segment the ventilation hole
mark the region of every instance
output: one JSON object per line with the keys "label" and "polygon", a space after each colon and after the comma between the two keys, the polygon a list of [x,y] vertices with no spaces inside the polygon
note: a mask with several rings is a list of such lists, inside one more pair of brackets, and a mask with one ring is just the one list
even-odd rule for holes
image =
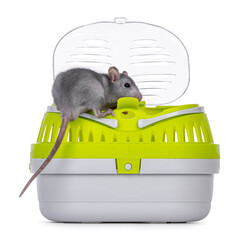
{"label": "ventilation hole", "polygon": [[144,62],[139,62],[129,63],[133,66],[141,67],[148,66],[146,67],[162,66],[167,66],[177,63],[173,61],[142,61]]}
{"label": "ventilation hole", "polygon": [[152,45],[157,43],[157,40],[153,39],[136,39],[138,40],[133,40],[133,43],[138,45],[149,44],[147,45]]}
{"label": "ventilation hole", "polygon": [[138,60],[160,60],[170,57],[170,55],[168,54],[136,54],[138,55],[134,55],[130,56],[131,59]]}
{"label": "ventilation hole", "polygon": [[151,142],[155,142],[155,137],[154,133],[152,133],[151,140]]}
{"label": "ventilation hole", "polygon": [[174,142],[178,142],[178,137],[176,129],[174,132]]}
{"label": "ventilation hole", "polygon": [[88,60],[107,60],[112,57],[110,55],[96,54],[72,54],[71,57],[79,59],[82,59],[83,61]]}
{"label": "ventilation hole", "polygon": [[71,142],[72,141],[71,130],[72,129],[69,129],[67,137],[67,142]]}
{"label": "ventilation hole", "polygon": [[152,53],[160,51],[164,49],[163,47],[133,47],[135,48],[130,48],[130,52],[131,51],[135,53]]}
{"label": "ventilation hole", "polygon": [[139,137],[139,142],[143,142],[143,138],[141,134]]}
{"label": "ventilation hole", "polygon": [[184,133],[185,141],[185,142],[189,142],[188,135],[186,128],[185,129]]}
{"label": "ventilation hole", "polygon": [[168,134],[164,133],[163,140],[163,142],[167,142],[167,135]]}
{"label": "ventilation hole", "polygon": [[193,134],[194,142],[198,142],[198,140],[195,127],[193,125]]}
{"label": "ventilation hole", "polygon": [[137,87],[140,89],[144,89],[149,90],[147,89],[152,90],[156,89],[159,90],[167,90],[167,88],[159,87],[153,87],[145,86],[143,87]]}
{"label": "ventilation hole", "polygon": [[113,137],[113,142],[117,142],[117,138],[115,134]]}
{"label": "ventilation hole", "polygon": [[85,52],[90,53],[88,52],[93,53],[91,52],[96,53],[110,52],[111,50],[110,48],[102,47],[92,46],[90,47],[77,47],[77,50],[81,52]]}
{"label": "ventilation hole", "polygon": [[164,74],[158,73],[160,74],[147,74],[131,75],[131,76],[135,82],[141,82],[148,81],[152,81],[152,82],[161,80],[165,81],[165,79],[174,78],[176,77],[176,74]]}
{"label": "ventilation hole", "polygon": [[130,139],[128,135],[126,138],[126,142],[130,142]]}
{"label": "ventilation hole", "polygon": [[92,45],[90,44],[99,45],[103,45],[108,43],[108,41],[107,40],[99,39],[87,39],[82,41],[87,44],[88,44]]}
{"label": "ventilation hole", "polygon": [[157,89],[155,88],[159,89],[157,88],[163,89],[161,88],[165,89],[167,89],[163,87],[168,87],[163,85],[171,84],[171,82],[170,81],[166,81],[154,82],[148,81],[150,82],[139,82],[137,83],[136,81],[136,86],[137,84],[138,88],[146,89],[150,88],[148,89]]}
{"label": "ventilation hole", "polygon": [[54,126],[52,124],[49,135],[48,142],[52,142],[53,128]]}
{"label": "ventilation hole", "polygon": [[82,142],[83,140],[83,134],[81,128],[79,131],[78,138],[78,142]]}
{"label": "ventilation hole", "polygon": [[105,142],[105,137],[104,132],[102,132],[101,137],[101,142]]}
{"label": "ventilation hole", "polygon": [[112,64],[107,62],[90,61],[68,61],[65,63],[70,64],[82,66],[109,66]]}
{"label": "ventilation hole", "polygon": [[205,140],[202,127],[200,125],[200,130],[202,138],[202,141],[205,142]]}
{"label": "ventilation hole", "polygon": [[142,97],[150,98],[150,96],[152,100],[153,97],[159,99],[157,98],[161,98],[161,97],[154,94],[149,94],[151,93],[147,94],[143,94],[145,95]]}
{"label": "ventilation hole", "polygon": [[40,142],[44,142],[44,139],[46,132],[47,125],[45,125],[44,130],[42,136],[42,141]]}
{"label": "ventilation hole", "polygon": [[93,134],[91,130],[90,129],[89,134],[88,141],[91,142],[93,142]]}
{"label": "ventilation hole", "polygon": [[67,141],[68,143],[70,138],[69,135],[69,134],[68,132]]}

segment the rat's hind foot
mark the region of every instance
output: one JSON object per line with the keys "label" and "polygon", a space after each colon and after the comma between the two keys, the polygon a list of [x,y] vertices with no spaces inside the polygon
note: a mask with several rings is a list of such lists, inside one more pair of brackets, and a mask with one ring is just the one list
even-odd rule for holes
{"label": "rat's hind foot", "polygon": [[105,110],[107,111],[101,112],[100,110],[96,109],[97,110],[93,110],[94,113],[96,117],[101,118],[106,117],[104,116],[109,115],[112,114],[115,118],[115,114],[113,110],[111,109]]}

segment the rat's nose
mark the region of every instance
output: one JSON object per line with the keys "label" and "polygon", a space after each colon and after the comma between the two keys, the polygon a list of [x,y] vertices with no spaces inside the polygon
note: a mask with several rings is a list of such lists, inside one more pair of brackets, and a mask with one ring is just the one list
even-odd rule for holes
{"label": "rat's nose", "polygon": [[139,101],[139,103],[142,99],[142,94],[141,94],[137,96],[137,98]]}

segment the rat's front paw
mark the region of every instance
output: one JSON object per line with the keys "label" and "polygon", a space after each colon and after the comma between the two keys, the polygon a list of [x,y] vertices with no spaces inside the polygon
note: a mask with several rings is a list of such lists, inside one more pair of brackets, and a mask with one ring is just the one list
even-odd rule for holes
{"label": "rat's front paw", "polygon": [[105,115],[108,115],[112,114],[113,117],[115,117],[115,114],[113,110],[111,109],[106,110],[104,113],[108,113]]}
{"label": "rat's front paw", "polygon": [[112,114],[113,117],[115,117],[115,114],[113,110],[111,109],[105,110],[107,111],[101,112],[101,111],[97,109],[98,110],[94,110],[94,113],[96,117],[101,118],[106,117],[104,116]]}

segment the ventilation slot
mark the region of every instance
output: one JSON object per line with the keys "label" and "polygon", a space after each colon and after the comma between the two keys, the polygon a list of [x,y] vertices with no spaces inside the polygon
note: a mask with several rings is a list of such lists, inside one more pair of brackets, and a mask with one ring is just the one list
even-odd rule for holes
{"label": "ventilation slot", "polygon": [[104,45],[108,43],[108,41],[107,40],[99,39],[87,39],[82,41],[85,42],[83,43],[90,45]]}
{"label": "ventilation slot", "polygon": [[143,138],[141,134],[139,137],[139,142],[143,142]]}
{"label": "ventilation slot", "polygon": [[116,135],[113,135],[113,142],[117,142],[117,138]]}
{"label": "ventilation slot", "polygon": [[77,47],[74,51],[70,56],[70,60],[69,57],[65,63],[73,67],[79,66],[80,67],[108,67],[113,64],[111,64],[108,60],[112,57],[110,55],[111,49],[106,47],[100,46],[104,43],[106,43],[106,41],[102,40],[97,40],[91,39],[87,40],[84,40],[84,43],[87,43],[96,41],[101,45],[99,46],[95,46],[97,45],[91,46],[87,46],[89,45]]}
{"label": "ventilation slot", "polygon": [[174,132],[174,142],[178,142],[178,137],[176,129]]}
{"label": "ventilation slot", "polygon": [[71,130],[70,128],[67,135],[67,139],[66,142],[72,142],[72,135]]}
{"label": "ventilation slot", "polygon": [[78,47],[77,50],[81,52],[90,53],[88,52],[93,53],[101,53],[108,52],[108,53],[112,50],[109,48],[103,47],[93,46],[89,47],[91,46],[87,47]]}
{"label": "ventilation slot", "polygon": [[83,136],[82,129],[79,130],[78,138],[78,142],[83,142]]}
{"label": "ventilation slot", "polygon": [[193,127],[193,136],[194,142],[198,142],[198,140],[196,130],[194,126]]}
{"label": "ventilation slot", "polygon": [[189,142],[188,135],[186,128],[185,129],[184,133],[185,141],[185,142]]}
{"label": "ventilation slot", "polygon": [[154,133],[152,133],[151,140],[151,142],[155,142],[155,137]]}
{"label": "ventilation slot", "polygon": [[200,125],[200,130],[202,138],[202,141],[205,142],[205,140],[202,128]]}
{"label": "ventilation slot", "polygon": [[72,54],[71,57],[78,59],[80,60],[78,61],[80,61],[84,60],[82,61],[90,60],[94,61],[105,60],[105,61],[110,59],[111,57],[110,55],[96,54]]}
{"label": "ventilation slot", "polygon": [[93,135],[92,130],[89,130],[89,134],[88,139],[89,142],[93,142],[94,138],[93,140]]}
{"label": "ventilation slot", "polygon": [[157,102],[159,99],[159,91],[168,91],[172,84],[172,80],[175,76],[176,75],[159,74],[153,75],[149,75],[145,74],[147,75],[136,75],[132,77],[138,87],[142,93],[144,98],[149,98],[149,96],[153,96],[151,98],[155,97]]}
{"label": "ventilation slot", "polygon": [[135,39],[137,40],[133,40],[133,43],[137,45],[152,45],[157,43],[157,40],[153,39]]}
{"label": "ventilation slot", "polygon": [[145,74],[133,75],[131,76],[135,82],[142,82],[146,81],[147,82],[151,81],[151,82],[163,80],[161,81],[171,81],[171,78],[175,78],[176,76],[176,74],[164,74],[158,73],[160,74]]}
{"label": "ventilation slot", "polygon": [[144,61],[149,60],[153,60],[151,61],[156,60],[154,61],[158,60],[161,61],[159,60],[165,59],[170,57],[170,55],[168,54],[137,54],[135,55],[131,55],[130,58],[134,60],[144,60],[142,61],[146,60]]}
{"label": "ventilation slot", "polygon": [[164,48],[162,47],[150,47],[147,46],[143,47],[138,47],[130,48],[130,51],[134,53],[154,53],[164,50]]}
{"label": "ventilation slot", "polygon": [[106,141],[104,132],[102,132],[101,137],[101,142],[105,142]]}
{"label": "ventilation slot", "polygon": [[152,83],[150,87],[149,84],[137,84],[138,87],[141,91],[141,89],[146,91],[147,90],[152,90],[150,91],[155,90],[167,90],[167,88],[161,87],[162,84],[161,83],[159,84],[154,83],[153,85]]}
{"label": "ventilation slot", "polygon": [[98,66],[105,66],[107,67],[111,65],[111,63],[106,62],[90,61],[68,61],[65,63],[73,65],[86,66],[93,66],[91,67]]}
{"label": "ventilation slot", "polygon": [[47,125],[45,125],[44,128],[43,135],[42,133],[42,138],[41,142],[44,142],[45,135],[46,133]]}
{"label": "ventilation slot", "polygon": [[160,66],[158,67],[163,66],[168,66],[176,63],[173,61],[143,61],[141,62],[137,62],[129,63],[133,66],[140,67],[153,67],[157,66],[155,67]]}
{"label": "ventilation slot", "polygon": [[50,131],[48,139],[48,142],[52,142],[53,131],[54,125],[52,125]]}
{"label": "ventilation slot", "polygon": [[163,138],[163,142],[167,142],[167,135],[168,134],[164,133]]}

